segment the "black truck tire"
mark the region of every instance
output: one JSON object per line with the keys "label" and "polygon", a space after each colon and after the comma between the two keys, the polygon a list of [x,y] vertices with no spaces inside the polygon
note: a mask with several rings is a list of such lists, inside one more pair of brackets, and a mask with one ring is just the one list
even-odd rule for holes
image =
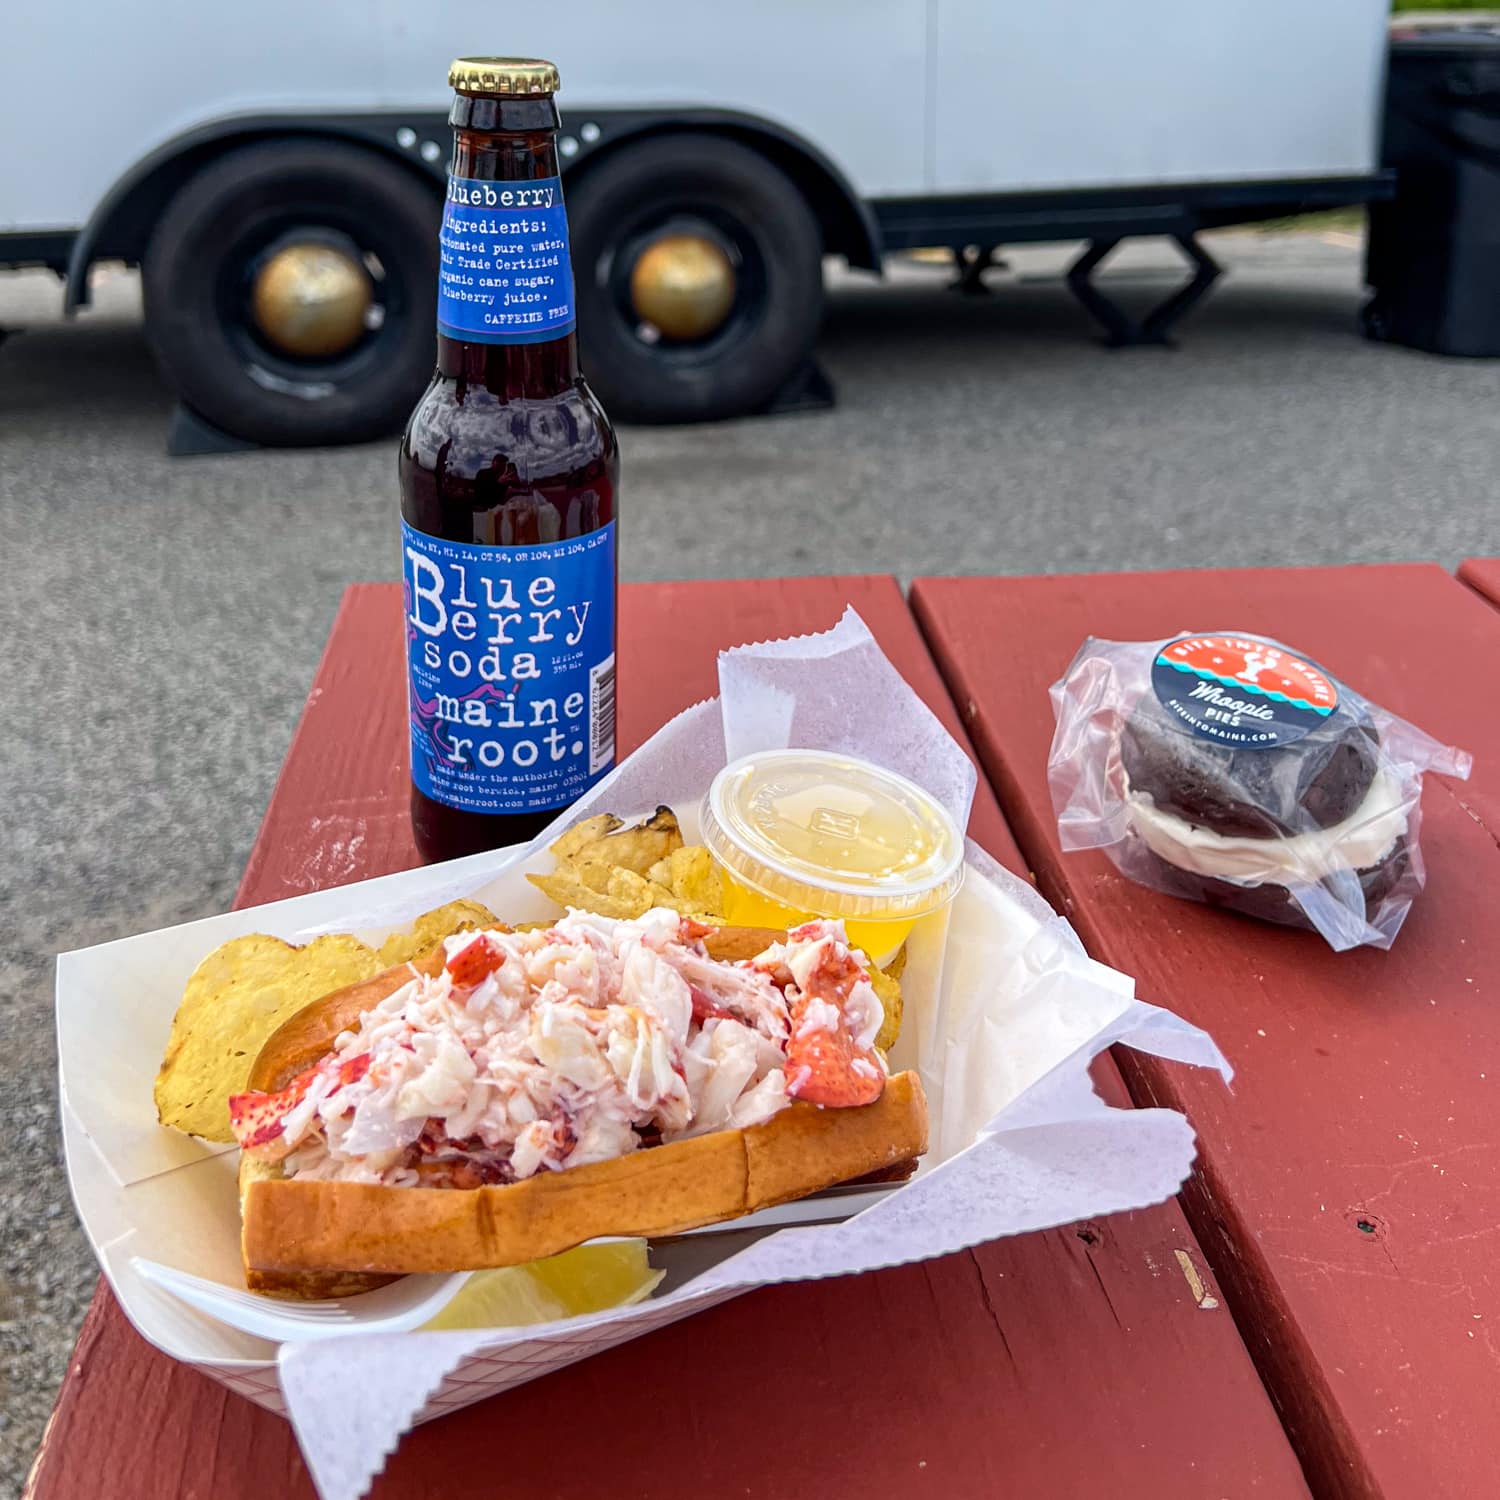
{"label": "black truck tire", "polygon": [[[618,148],[566,186],[583,372],[612,417],[649,422],[685,422],[730,417],[759,408],[811,354],[822,313],[821,233],[815,216],[795,184],[763,156],[736,141],[705,133],[674,133]],[[700,236],[719,246],[734,268],[734,301],[722,324],[705,337],[683,342],[650,338],[629,293],[632,266],[657,238],[674,234]]]}
{"label": "black truck tire", "polygon": [[[264,445],[309,446],[370,440],[398,432],[430,379],[433,367],[440,200],[434,185],[403,165],[353,144],[319,138],[283,138],[243,146],[210,161],[170,199],[142,258],[147,336],[165,376],[185,403],[210,422],[239,438]],[[348,346],[326,357],[290,353],[264,339],[251,312],[251,290],[257,272],[278,249],[306,244],[332,248],[350,265],[365,267],[371,298],[362,329]]]}

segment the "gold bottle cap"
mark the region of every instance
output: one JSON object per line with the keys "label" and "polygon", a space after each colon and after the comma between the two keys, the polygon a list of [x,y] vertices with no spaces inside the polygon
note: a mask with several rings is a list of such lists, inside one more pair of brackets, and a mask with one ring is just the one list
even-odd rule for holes
{"label": "gold bottle cap", "polygon": [[470,57],[456,59],[450,66],[448,81],[450,87],[463,93],[500,96],[522,96],[557,93],[560,82],[556,65],[544,60],[506,57]]}

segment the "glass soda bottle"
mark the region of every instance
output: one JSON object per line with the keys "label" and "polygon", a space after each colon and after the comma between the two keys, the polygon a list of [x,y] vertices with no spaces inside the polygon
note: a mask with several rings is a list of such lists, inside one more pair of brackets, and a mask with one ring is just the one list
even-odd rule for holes
{"label": "glass soda bottle", "polygon": [[441,235],[436,374],[411,417],[400,450],[403,590],[411,737],[412,819],[417,847],[426,860],[446,859],[529,839],[612,767],[615,755],[616,527],[618,452],[613,427],[579,372],[572,271],[556,149],[558,73],[550,62],[468,57],[450,68],[454,141]]}

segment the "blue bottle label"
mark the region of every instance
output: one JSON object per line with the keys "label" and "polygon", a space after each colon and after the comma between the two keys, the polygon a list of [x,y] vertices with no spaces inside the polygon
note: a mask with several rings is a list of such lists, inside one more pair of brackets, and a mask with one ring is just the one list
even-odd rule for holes
{"label": "blue bottle label", "polygon": [[403,521],[403,586],[408,662],[412,780],[432,799],[461,810],[492,814],[517,814],[561,807],[573,801],[613,766],[615,754],[615,523],[573,540],[531,547],[496,548],[446,541],[414,530]]}
{"label": "blue bottle label", "polygon": [[523,181],[494,181],[450,176],[441,233],[437,320],[441,335],[469,342],[528,343],[553,339],[572,331],[575,325],[574,289],[560,177]]}

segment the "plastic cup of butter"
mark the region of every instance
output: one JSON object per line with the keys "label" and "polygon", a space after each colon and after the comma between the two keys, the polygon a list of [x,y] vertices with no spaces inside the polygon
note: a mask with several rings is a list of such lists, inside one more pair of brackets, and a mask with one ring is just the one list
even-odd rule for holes
{"label": "plastic cup of butter", "polygon": [[725,919],[735,926],[789,928],[811,917],[842,918],[850,943],[878,965],[889,961],[918,921],[946,912],[964,879],[964,840],[959,828],[943,806],[915,782],[860,758],[828,751],[780,750],[747,755],[726,766],[713,780],[701,810],[701,836],[719,866],[725,893]]}

